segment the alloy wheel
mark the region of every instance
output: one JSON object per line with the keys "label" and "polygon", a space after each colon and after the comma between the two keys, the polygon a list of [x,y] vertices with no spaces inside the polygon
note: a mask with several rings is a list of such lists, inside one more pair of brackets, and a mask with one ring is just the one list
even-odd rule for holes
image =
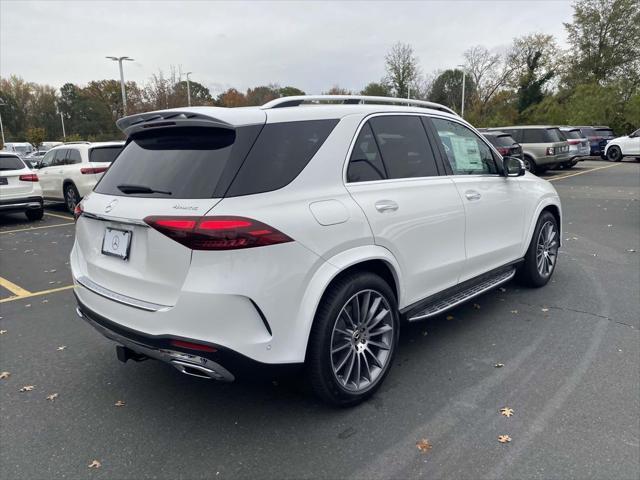
{"label": "alloy wheel", "polygon": [[394,334],[394,323],[390,305],[386,298],[378,292],[373,290],[362,290],[351,297],[343,306],[335,321],[331,337],[330,350],[331,363],[334,375],[341,386],[350,392],[359,393],[368,389],[373,386],[385,371],[392,354]]}
{"label": "alloy wheel", "polygon": [[69,211],[73,212],[78,202],[78,198],[75,189],[71,187],[69,187],[66,191],[66,201],[67,207]]}
{"label": "alloy wheel", "polygon": [[545,278],[551,275],[555,266],[558,250],[558,234],[555,226],[552,221],[545,222],[540,230],[537,242],[536,259],[538,273]]}

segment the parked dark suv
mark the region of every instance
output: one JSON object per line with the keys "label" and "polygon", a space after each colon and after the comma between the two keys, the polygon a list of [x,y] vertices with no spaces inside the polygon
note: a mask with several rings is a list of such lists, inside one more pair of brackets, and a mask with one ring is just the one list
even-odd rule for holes
{"label": "parked dark suv", "polygon": [[498,151],[503,156],[512,156],[523,160],[523,155],[521,146],[517,143],[509,133],[498,131],[489,131],[485,129],[480,130],[482,134]]}

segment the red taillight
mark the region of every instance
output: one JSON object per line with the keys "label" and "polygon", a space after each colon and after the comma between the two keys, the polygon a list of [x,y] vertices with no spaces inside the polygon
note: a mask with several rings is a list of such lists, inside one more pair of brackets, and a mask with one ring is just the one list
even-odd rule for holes
{"label": "red taillight", "polygon": [[570,145],[577,145],[581,143],[581,141],[576,139],[569,139],[567,140]]}
{"label": "red taillight", "polygon": [[291,238],[274,228],[261,222],[249,218],[230,216],[195,217],[172,217],[150,216],[143,219],[148,225],[177,242],[193,250],[228,250],[248,248],[272,245],[293,241]]}
{"label": "red taillight", "polygon": [[80,202],[75,206],[73,214],[74,216],[74,220],[77,220],[83,214],[83,210],[82,203]]}
{"label": "red taillight", "polygon": [[200,344],[179,340],[171,340],[170,343],[171,345],[176,347],[199,351],[210,352],[216,352],[217,350],[216,348],[206,345]]}
{"label": "red taillight", "polygon": [[105,172],[108,168],[109,167],[84,167],[80,169],[80,170],[82,174],[96,174]]}
{"label": "red taillight", "polygon": [[509,151],[509,149],[505,147],[498,147],[498,152],[503,156],[504,156],[508,155]]}
{"label": "red taillight", "polygon": [[32,182],[37,182],[39,179],[37,175],[38,174],[24,174],[19,176],[19,180],[21,181]]}

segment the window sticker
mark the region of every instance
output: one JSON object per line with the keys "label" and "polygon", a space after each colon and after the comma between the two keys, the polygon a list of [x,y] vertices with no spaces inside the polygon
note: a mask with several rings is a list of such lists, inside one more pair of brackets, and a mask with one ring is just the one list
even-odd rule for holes
{"label": "window sticker", "polygon": [[473,138],[453,136],[450,139],[456,162],[457,169],[462,170],[482,170],[483,166],[477,141]]}

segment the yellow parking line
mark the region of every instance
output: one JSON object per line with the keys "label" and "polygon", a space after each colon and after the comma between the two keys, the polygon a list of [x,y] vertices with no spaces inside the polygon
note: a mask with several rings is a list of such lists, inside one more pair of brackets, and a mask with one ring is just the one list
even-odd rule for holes
{"label": "yellow parking line", "polygon": [[621,165],[621,163],[615,163],[615,164],[599,167],[566,175],[552,178],[548,179],[548,181],[553,181],[571,177],[588,173],[598,170],[610,168],[615,167]]}
{"label": "yellow parking line", "polygon": [[68,286],[60,287],[52,289],[36,292],[27,292],[26,294],[14,296],[2,299],[0,299],[0,303],[10,302],[13,301],[18,300],[55,293],[68,290],[74,288],[74,285],[70,285]]}
{"label": "yellow parking line", "polygon": [[26,290],[4,278],[0,276],[0,286],[8,290],[12,293],[17,296],[24,296],[32,294],[30,291]]}
{"label": "yellow parking line", "polygon": [[65,215],[56,214],[48,212],[43,213],[48,216],[50,216],[64,219],[69,220],[73,220],[73,217]]}
{"label": "yellow parking line", "polygon": [[58,227],[63,226],[75,225],[74,221],[69,223],[50,225],[20,229],[11,230],[3,231],[0,230],[0,234],[4,234],[20,232],[42,229]]}

